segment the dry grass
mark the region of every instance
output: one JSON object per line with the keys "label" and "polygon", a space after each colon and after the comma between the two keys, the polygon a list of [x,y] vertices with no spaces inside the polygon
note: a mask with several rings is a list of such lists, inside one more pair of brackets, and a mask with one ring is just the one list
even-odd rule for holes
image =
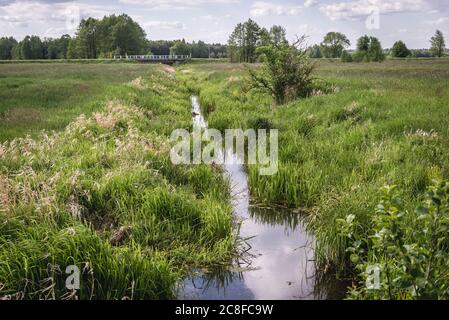
{"label": "dry grass", "polygon": [[33,123],[39,121],[41,118],[41,112],[33,108],[25,108],[15,107],[17,108],[12,108],[6,111],[4,115],[1,120],[4,124],[9,126],[24,125]]}
{"label": "dry grass", "polygon": [[429,130],[431,131],[426,131],[422,129],[417,129],[417,130],[413,132],[411,131],[407,133],[405,133],[406,136],[410,138],[414,138],[429,139],[429,140],[433,139],[437,139],[439,136],[437,132],[433,129]]}
{"label": "dry grass", "polygon": [[134,87],[135,88],[140,89],[142,90],[146,88],[146,86],[142,77],[141,76],[135,79],[130,82],[130,86]]}
{"label": "dry grass", "polygon": [[[211,267],[228,263],[235,244],[232,232],[232,216],[226,184],[220,173],[207,166],[184,167],[172,165],[169,158],[170,142],[168,137],[173,128],[186,126],[191,122],[189,91],[166,72],[160,70],[143,78],[134,77],[136,86],[129,85],[130,80],[124,81],[115,93],[122,98],[105,100],[96,110],[79,115],[61,131],[40,133],[36,136],[17,137],[0,144],[0,242],[0,298],[51,299],[79,298],[84,299],[119,299],[126,297],[137,299],[174,298],[177,281],[192,268]],[[63,271],[67,264],[76,264],[83,272],[82,290],[74,293],[65,289]]]}
{"label": "dry grass", "polygon": [[12,197],[11,190],[9,185],[8,178],[0,174],[0,211],[4,211],[4,212],[8,211],[11,204],[13,202],[11,198]]}

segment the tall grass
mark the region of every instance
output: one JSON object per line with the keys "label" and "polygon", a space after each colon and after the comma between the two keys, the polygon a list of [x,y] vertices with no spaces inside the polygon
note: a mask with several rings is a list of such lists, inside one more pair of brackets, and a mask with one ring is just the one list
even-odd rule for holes
{"label": "tall grass", "polygon": [[149,76],[156,70],[155,66],[131,64],[83,64],[61,63],[34,64],[30,63],[9,64],[0,64],[0,141],[10,140],[19,136],[23,137],[29,134],[34,137],[42,130],[61,130],[82,113],[89,115],[97,111],[101,111],[106,102],[114,97],[123,97],[126,93],[123,84],[143,75]]}
{"label": "tall grass", "polygon": [[[180,86],[172,73],[160,66],[152,66],[150,72],[130,82],[121,83],[114,92],[116,99],[110,100],[89,116],[81,115],[60,132],[38,134],[35,138],[16,138],[0,144],[0,248],[0,297],[15,299],[123,299],[166,299],[176,297],[177,282],[193,268],[207,268],[227,263],[233,254],[235,242],[232,229],[232,217],[227,184],[218,170],[205,166],[173,166],[169,159],[170,144],[168,136],[173,128],[191,126],[189,92]],[[65,288],[65,267],[75,264],[82,272],[81,289],[73,292]]]}
{"label": "tall grass", "polygon": [[435,60],[393,60],[380,64],[344,64],[333,61],[320,61],[317,66],[317,76],[326,81],[333,90],[325,94],[318,92],[312,97],[276,107],[272,105],[269,97],[248,90],[246,76],[241,65],[197,65],[183,66],[180,72],[187,80],[194,79],[202,103],[208,113],[209,128],[249,128],[260,119],[266,119],[273,128],[279,129],[279,172],[273,176],[260,177],[256,166],[248,167],[250,188],[256,201],[306,209],[310,228],[314,230],[317,240],[316,252],[318,260],[324,264],[336,264],[340,271],[348,267],[347,240],[340,235],[336,221],[350,214],[355,215],[361,226],[360,233],[364,234],[370,225],[373,209],[379,200],[379,188],[386,184],[396,184],[406,205],[411,210],[419,203],[432,179],[449,179],[449,142],[448,109],[449,91],[443,89],[449,87],[449,59]]}

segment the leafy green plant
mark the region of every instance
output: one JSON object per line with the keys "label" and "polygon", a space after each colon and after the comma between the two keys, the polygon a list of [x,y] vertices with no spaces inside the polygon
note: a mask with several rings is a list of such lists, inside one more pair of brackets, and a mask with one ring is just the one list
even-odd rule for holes
{"label": "leafy green plant", "polygon": [[[80,116],[61,131],[52,133],[44,132],[35,137],[18,138],[0,144],[0,299],[162,299],[175,298],[180,280],[194,268],[210,268],[228,264],[234,252],[235,242],[232,226],[232,210],[229,199],[229,187],[220,170],[205,164],[196,166],[180,166],[172,164],[169,154],[170,144],[168,136],[173,129],[191,125],[190,92],[160,66],[153,65],[136,71],[138,78],[130,82],[122,80],[109,90],[109,101],[98,106],[99,112]],[[75,265],[81,270],[80,289],[75,292],[65,287],[65,267]],[[56,70],[68,71],[79,68],[71,65],[48,68],[27,65],[23,69],[48,75]],[[116,70],[125,70],[129,78],[135,67],[117,66]],[[16,89],[2,89],[7,97]],[[103,78],[109,71],[106,67],[100,74]],[[12,74],[19,68],[14,66]],[[91,76],[84,72],[83,77]]]}
{"label": "leafy green plant", "polygon": [[258,48],[257,51],[261,56],[264,65],[259,69],[255,70],[248,68],[253,87],[271,95],[274,99],[277,105],[300,98],[308,97],[314,90],[312,73],[314,69],[314,64],[309,60],[307,50],[302,45],[305,38],[303,37],[296,40],[293,44],[283,43],[276,45],[271,44]]}
{"label": "leafy green plant", "polygon": [[[382,196],[381,201],[376,207],[369,230],[366,234],[361,233],[360,224],[354,215],[349,215],[344,219],[337,219],[341,234],[350,241],[346,251],[360,276],[361,280],[359,286],[352,291],[352,297],[356,298],[385,299],[404,299],[408,298],[423,299],[447,299],[449,295],[449,274],[448,270],[449,262],[449,182],[440,182],[429,187],[424,200],[413,213],[403,209],[403,202],[397,195],[397,188],[388,186],[381,189]],[[373,288],[366,285],[371,279],[368,271],[374,267],[379,269],[378,285]]]}
{"label": "leafy green plant", "polygon": [[348,51],[344,50],[342,53],[341,57],[341,61],[344,62],[348,62],[346,63],[353,62],[353,60],[352,56]]}

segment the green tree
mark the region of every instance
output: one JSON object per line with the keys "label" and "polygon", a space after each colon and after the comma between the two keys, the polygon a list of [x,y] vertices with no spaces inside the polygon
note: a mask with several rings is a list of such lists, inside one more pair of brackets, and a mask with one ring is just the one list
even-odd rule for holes
{"label": "green tree", "polygon": [[123,14],[118,16],[115,15],[107,16],[100,20],[90,18],[81,21],[80,25],[77,32],[75,41],[71,41],[68,46],[69,57],[87,58],[94,59],[99,57],[106,58],[110,58],[114,54],[140,54],[148,52],[148,44],[145,32],[138,23],[133,20],[130,16]]}
{"label": "green tree", "polygon": [[344,50],[342,53],[341,57],[341,61],[346,63],[353,62],[353,60],[352,56],[348,51]]}
{"label": "green tree", "polygon": [[68,46],[71,39],[71,36],[67,34],[66,34],[62,36],[61,37],[59,40],[59,44],[58,49],[59,47],[59,58],[64,59],[66,59],[67,58]]}
{"label": "green tree", "polygon": [[366,35],[364,35],[358,39],[356,47],[357,51],[368,52],[369,47],[370,43],[370,37]]}
{"label": "green tree", "polygon": [[257,47],[262,44],[262,34],[266,39],[266,30],[260,28],[254,20],[250,19],[244,23],[239,23],[231,34],[228,41],[228,54],[230,57],[232,62],[245,62],[252,63],[257,61],[258,55],[256,51]]}
{"label": "green tree", "polygon": [[74,37],[76,38],[73,38],[68,41],[67,56],[68,59],[80,59],[85,58],[84,52],[81,51],[80,39],[78,37]]}
{"label": "green tree", "polygon": [[78,46],[77,51],[79,55],[79,58],[92,59],[96,59],[99,53],[98,50],[99,43],[98,42],[98,28],[99,22],[93,18],[89,18],[81,21],[77,34],[78,41],[76,43]]}
{"label": "green tree", "polygon": [[[104,28],[108,34],[110,32],[111,41],[110,48],[106,47],[102,52],[103,56],[108,56],[115,49],[119,48],[119,54],[140,54],[145,51],[146,43],[145,39],[146,35],[144,31],[137,22],[133,21],[132,18],[125,14],[117,16],[112,26]],[[106,18],[100,23],[105,24],[108,18]]]}
{"label": "green tree", "polygon": [[31,36],[30,39],[30,45],[31,59],[43,59],[44,57],[44,48],[41,39],[37,36]]}
{"label": "green tree", "polygon": [[43,43],[44,49],[45,55],[44,53],[44,58],[49,59],[63,59],[67,58],[67,53],[70,39],[71,39],[70,35],[64,35],[60,37],[62,38],[54,39],[45,39]]}
{"label": "green tree", "polygon": [[356,51],[354,54],[354,60],[358,62],[364,61],[367,62],[370,60],[368,51],[370,46],[370,37],[366,35],[364,35],[357,40]]}
{"label": "green tree", "polygon": [[196,43],[194,42],[190,45],[191,49],[192,57],[195,58],[208,58],[209,56],[210,50],[210,46],[203,42],[203,41],[199,41]]}
{"label": "green tree", "polygon": [[177,41],[176,41],[174,45],[170,48],[170,54],[177,55],[190,55],[191,53],[191,49],[189,45],[189,44],[186,43],[184,39],[181,40]]}
{"label": "green tree", "polygon": [[288,42],[286,39],[286,32],[285,28],[279,25],[275,25],[270,28],[269,35],[271,43],[276,46],[284,44]]}
{"label": "green tree", "polygon": [[259,36],[260,34],[259,46],[265,46],[270,44],[271,42],[272,44],[272,39],[269,30],[268,30],[265,28],[261,28],[260,31]]}
{"label": "green tree", "polygon": [[431,54],[430,50],[422,49],[412,49],[411,52],[411,56],[415,58],[428,58],[432,57],[432,52]]}
{"label": "green tree", "polygon": [[148,50],[146,51],[151,51],[153,54],[158,55],[166,55],[170,54],[170,48],[176,43],[173,41],[162,40],[159,40],[155,41],[149,41],[148,44]]}
{"label": "green tree", "polygon": [[212,44],[210,47],[211,53],[211,57],[220,58],[228,57],[227,56],[228,49],[227,45],[219,44],[221,43],[215,43],[217,44]]}
{"label": "green tree", "polygon": [[242,23],[238,23],[240,24],[237,24],[230,36],[228,40],[228,55],[232,63],[233,62],[242,62],[243,60],[244,38],[244,27]]}
{"label": "green tree", "polygon": [[323,57],[321,51],[321,47],[318,45],[316,44],[311,47],[309,47],[308,52],[309,57],[312,58],[321,58]]}
{"label": "green tree", "polygon": [[25,60],[32,59],[31,39],[30,37],[31,36],[27,36],[21,41],[20,46],[21,50],[20,57]]}
{"label": "green tree", "polygon": [[244,23],[244,28],[245,32],[244,37],[244,61],[251,63],[256,62],[257,58],[256,49],[260,42],[260,32],[261,30],[257,23],[251,19]]}
{"label": "green tree", "polygon": [[385,55],[382,48],[380,41],[375,37],[371,37],[370,40],[370,45],[368,50],[369,60],[370,61],[377,62],[381,62],[385,59]]}
{"label": "green tree", "polygon": [[391,55],[392,57],[403,58],[409,56],[411,53],[403,41],[398,41],[394,43],[394,44],[391,51]]}
{"label": "green tree", "polygon": [[14,47],[17,46],[17,41],[12,37],[4,37],[0,38],[0,60],[8,60],[12,59],[12,52]]}
{"label": "green tree", "polygon": [[11,52],[11,56],[12,60],[21,60],[23,59],[22,54],[22,42],[20,42],[12,48]]}
{"label": "green tree", "polygon": [[323,55],[327,58],[336,58],[340,57],[344,49],[350,45],[350,42],[344,34],[337,32],[328,32],[324,38],[321,44]]}
{"label": "green tree", "polygon": [[380,41],[375,37],[371,37],[364,35],[358,39],[356,48],[357,47],[356,51],[353,56],[353,60],[359,62],[363,62],[361,61],[368,62],[372,61],[375,62],[380,62],[385,59],[385,55],[382,48]]}
{"label": "green tree", "polygon": [[252,83],[253,88],[260,90],[272,96],[278,105],[298,98],[307,97],[313,90],[313,82],[312,73],[314,69],[314,64],[310,62],[307,55],[307,51],[302,45],[305,39],[303,36],[293,44],[283,43],[277,46],[272,44],[260,47],[257,50],[261,57],[263,64],[258,70],[248,69]]}
{"label": "green tree", "polygon": [[433,56],[437,57],[441,57],[444,55],[445,47],[445,41],[443,33],[439,30],[437,30],[434,36],[430,39],[431,44],[431,48],[430,50]]}
{"label": "green tree", "polygon": [[358,39],[356,47],[356,50],[360,52],[368,53],[369,48],[371,39],[370,38],[369,36],[365,35]]}

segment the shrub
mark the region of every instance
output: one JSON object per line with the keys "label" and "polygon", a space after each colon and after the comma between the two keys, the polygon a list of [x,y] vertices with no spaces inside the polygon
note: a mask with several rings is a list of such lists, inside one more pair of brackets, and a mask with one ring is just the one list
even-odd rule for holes
{"label": "shrub", "polygon": [[358,39],[357,45],[357,49],[354,55],[354,60],[358,62],[381,62],[385,59],[385,55],[382,48],[380,41],[375,37],[368,37],[366,35]]}
{"label": "shrub", "polygon": [[252,87],[260,90],[271,95],[275,99],[275,103],[279,105],[292,100],[309,96],[313,91],[313,82],[312,73],[314,69],[314,64],[309,61],[307,51],[302,45],[305,38],[301,37],[294,44],[283,43],[277,46],[269,45],[258,48],[258,52],[261,56],[264,65],[258,70],[248,69],[252,83]]}
{"label": "shrub", "polygon": [[393,46],[391,53],[392,57],[404,58],[405,57],[409,56],[411,53],[403,41],[397,41]]}
{"label": "shrub", "polygon": [[346,63],[353,62],[352,55],[348,52],[346,50],[344,51],[343,52],[341,56],[341,61]]}
{"label": "shrub", "polygon": [[[395,187],[382,187],[382,200],[377,206],[372,218],[372,222],[367,234],[360,234],[360,225],[353,215],[349,215],[344,219],[337,220],[342,234],[349,240],[348,252],[353,263],[361,278],[360,286],[352,292],[352,297],[366,299],[403,299],[407,298],[428,299],[448,299],[449,275],[447,271],[449,263],[449,183],[436,183],[427,190],[426,197],[413,213],[403,209],[404,205],[398,196]],[[365,285],[373,279],[368,271],[374,267],[379,271],[378,286],[370,288]]]}

